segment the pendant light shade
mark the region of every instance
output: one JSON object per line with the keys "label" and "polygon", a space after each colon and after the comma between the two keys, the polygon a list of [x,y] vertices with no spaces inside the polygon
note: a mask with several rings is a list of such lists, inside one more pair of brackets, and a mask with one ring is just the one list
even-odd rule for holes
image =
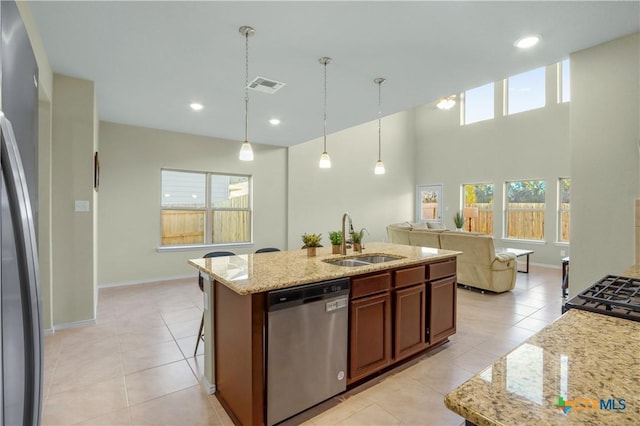
{"label": "pendant light shade", "polygon": [[239,153],[239,160],[244,161],[253,161],[254,157],[253,151],[251,145],[248,140],[248,106],[249,102],[248,85],[249,48],[248,43],[248,38],[254,34],[255,30],[249,26],[243,26],[239,28],[239,33],[245,37],[245,99],[244,97],[245,105],[245,138]]}
{"label": "pendant light shade", "polygon": [[320,158],[319,165],[320,169],[327,169],[331,168],[331,161],[329,155],[327,151],[326,136],[327,110],[327,79],[326,68],[328,64],[332,62],[332,59],[328,57],[323,57],[318,60],[324,67],[324,115],[323,148],[323,152]]}
{"label": "pendant light shade", "polygon": [[239,159],[243,161],[253,161],[254,159],[254,155],[251,144],[247,141],[246,140],[242,143],[239,155]]}
{"label": "pendant light shade", "polygon": [[378,78],[374,79],[374,83],[378,85],[378,155],[378,160],[375,165],[374,172],[377,175],[383,175],[386,171],[383,163],[381,159],[381,85],[385,82],[385,78]]}

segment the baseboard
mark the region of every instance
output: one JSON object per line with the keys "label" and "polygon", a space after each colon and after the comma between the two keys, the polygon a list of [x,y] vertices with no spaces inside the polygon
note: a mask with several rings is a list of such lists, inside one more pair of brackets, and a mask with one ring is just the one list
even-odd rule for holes
{"label": "baseboard", "polygon": [[117,287],[128,286],[161,282],[184,279],[193,278],[197,277],[197,272],[194,268],[194,274],[187,275],[166,277],[158,278],[153,278],[138,280],[126,281],[101,284],[97,285],[99,289]]}
{"label": "baseboard", "polygon": [[201,377],[201,384],[204,390],[209,394],[214,394],[216,390],[216,386],[209,383],[207,379],[203,374]]}
{"label": "baseboard", "polygon": [[[530,262],[530,266],[536,266],[554,269],[561,269],[561,265],[551,264],[547,264]],[[518,263],[524,264],[526,262],[522,261]]]}
{"label": "baseboard", "polygon": [[74,328],[87,326],[90,325],[94,325],[96,324],[96,320],[95,318],[93,319],[85,320],[67,323],[58,324],[53,326],[53,331],[55,332],[61,330]]}
{"label": "baseboard", "polygon": [[43,335],[45,336],[49,336],[54,334],[55,333],[55,329],[51,328],[49,329],[44,329],[43,331]]}

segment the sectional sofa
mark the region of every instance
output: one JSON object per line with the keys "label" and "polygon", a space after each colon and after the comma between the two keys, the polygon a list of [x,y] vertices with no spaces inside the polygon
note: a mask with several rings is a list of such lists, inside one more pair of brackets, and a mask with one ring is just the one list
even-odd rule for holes
{"label": "sectional sofa", "polygon": [[496,253],[492,236],[480,233],[453,231],[442,229],[429,229],[426,224],[414,224],[404,223],[388,225],[387,230],[389,242],[393,243],[461,251],[464,253],[458,257],[457,279],[459,283],[483,290],[499,293],[511,290],[515,286],[517,270],[516,256],[511,253]]}

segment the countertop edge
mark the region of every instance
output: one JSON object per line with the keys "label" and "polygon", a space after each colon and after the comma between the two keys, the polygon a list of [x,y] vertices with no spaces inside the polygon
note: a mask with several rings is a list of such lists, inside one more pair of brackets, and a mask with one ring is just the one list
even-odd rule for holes
{"label": "countertop edge", "polygon": [[[451,250],[445,250],[439,249],[441,253],[433,254],[422,257],[408,257],[384,263],[380,263],[357,267],[349,267],[326,265],[332,267],[331,271],[323,271],[318,275],[312,275],[309,277],[299,277],[290,281],[284,281],[273,284],[273,283],[254,289],[239,285],[232,281],[228,280],[203,266],[202,259],[189,259],[188,264],[196,268],[200,272],[212,278],[240,295],[248,295],[262,293],[273,290],[287,288],[305,284],[372,273],[406,267],[454,258],[464,253],[463,252]],[[374,255],[378,251],[383,251],[383,249],[377,249],[369,252],[361,253],[351,253],[347,256],[326,254],[307,259],[300,259],[301,265],[308,264],[307,262],[321,262],[325,259],[344,257],[348,258],[363,255]],[[257,256],[253,254],[245,256]],[[413,247],[411,246],[401,246],[404,247]],[[294,251],[296,254],[300,251]]]}

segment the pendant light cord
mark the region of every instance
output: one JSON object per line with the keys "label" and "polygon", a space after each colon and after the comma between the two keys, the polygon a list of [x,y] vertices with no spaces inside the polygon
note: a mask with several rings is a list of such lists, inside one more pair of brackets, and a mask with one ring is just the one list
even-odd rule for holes
{"label": "pendant light cord", "polygon": [[378,126],[379,146],[379,156],[378,161],[381,161],[381,86],[382,82],[381,80],[378,84],[379,88],[378,89],[378,99]]}
{"label": "pendant light cord", "polygon": [[323,130],[324,138],[324,142],[323,146],[324,146],[323,152],[326,152],[326,134],[327,112],[327,62],[325,59],[324,66],[324,126]]}
{"label": "pendant light cord", "polygon": [[248,43],[249,35],[249,31],[246,31],[245,34],[245,99],[244,97],[245,103],[245,141],[248,141],[248,108],[249,100],[248,87],[249,65],[249,41]]}

